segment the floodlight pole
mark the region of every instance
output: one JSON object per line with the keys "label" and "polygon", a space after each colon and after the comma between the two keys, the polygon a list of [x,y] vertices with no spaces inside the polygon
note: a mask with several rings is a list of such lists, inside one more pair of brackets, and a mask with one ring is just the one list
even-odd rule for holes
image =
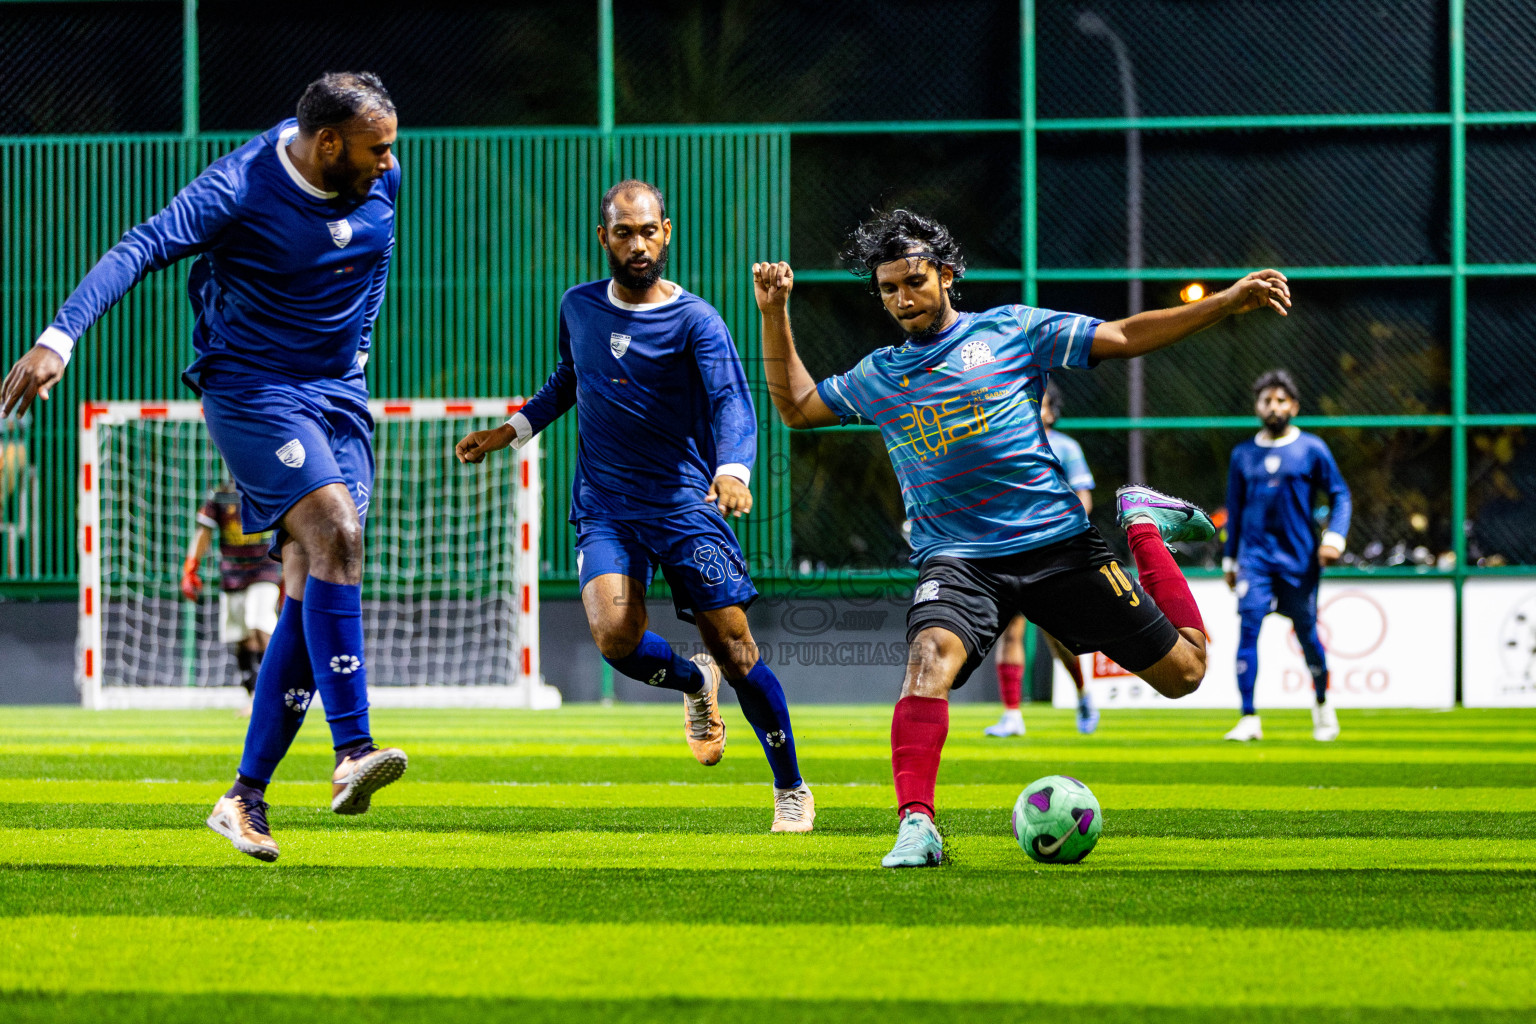
{"label": "floodlight pole", "polygon": [[[1128,282],[1128,316],[1142,312],[1144,303],[1143,281],[1135,274],[1143,268],[1143,174],[1140,130],[1131,126],[1125,132],[1127,177],[1126,192],[1127,269],[1133,273]],[[1121,85],[1124,118],[1133,123],[1140,117],[1133,67],[1126,44],[1097,13],[1085,11],[1077,18],[1076,27],[1084,34],[1104,39],[1113,50]],[[1144,387],[1144,367],[1140,358],[1129,360],[1127,416],[1135,422],[1145,415]],[[1128,482],[1143,484],[1146,480],[1143,430],[1133,427],[1128,436]]]}

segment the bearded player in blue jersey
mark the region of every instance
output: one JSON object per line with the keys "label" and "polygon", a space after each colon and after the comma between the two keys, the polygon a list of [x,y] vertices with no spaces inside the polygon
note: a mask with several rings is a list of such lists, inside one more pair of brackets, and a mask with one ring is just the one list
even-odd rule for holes
{"label": "bearded player in blue jersey", "polygon": [[343,814],[364,813],[375,791],[398,778],[408,765],[404,751],[378,748],[371,739],[362,632],[362,525],[373,480],[372,426],[363,371],[394,248],[394,211],[401,175],[392,154],[398,126],[393,104],[379,79],[369,73],[332,73],[308,85],[294,119],[286,120],[207,167],[159,213],[131,230],[89,272],[33,347],[6,377],[0,410],[24,409],[58,383],[78,339],[148,273],[195,255],[187,289],[196,318],[192,339],[197,356],[182,378],[200,396],[209,432],[242,494],[241,523],[254,534],[276,527],[287,597],[257,677],[252,716],[235,784],[216,805],[207,823],[242,852],[269,863],[280,854],[267,822],[265,789],[295,736],[317,687],[322,697],[335,751],[332,811]]}
{"label": "bearded player in blue jersey", "polygon": [[[567,290],[560,307],[559,364],[543,388],[501,428],[471,433],[456,448],[461,462],[481,462],[487,453],[525,442],[575,405],[579,418],[580,451],[572,489],[570,520],[576,527],[580,585],[590,630],[605,661],[628,678],[683,693],[686,740],[700,764],[713,765],[723,757],[726,730],[717,710],[722,672],[759,739],[774,776],[774,832],[810,832],[815,802],[799,771],[789,713],[781,685],[759,654],[744,611],[757,596],[727,515],[741,516],[753,506],[748,485],[756,451],[756,419],[747,381],[729,331],[713,307],[664,277],[672,228],[661,192],[652,184],[630,179],[613,186],[601,199],[598,238],[610,263],[611,277]],[[658,568],[668,580],[678,617],[695,622],[708,652],[687,660],[649,628],[644,595]]]}
{"label": "bearded player in blue jersey", "polygon": [[1138,485],[1120,488],[1116,503],[1140,576],[1133,582],[1092,525],[1047,441],[1038,406],[1050,371],[1154,352],[1235,314],[1268,307],[1283,315],[1291,301],[1284,276],[1272,269],[1253,273],[1202,302],[1110,322],[1014,304],[974,314],[955,311],[949,293],[965,269],[959,245],[943,225],[908,210],[880,214],[854,232],[844,256],[856,273],[867,275],[887,312],[906,335],[902,343],[875,350],[849,372],[815,382],[795,351],[786,307],[794,276],[786,263],[759,263],[753,267],[770,393],[784,422],[795,430],[862,422],[878,424],[902,491],[920,573],[908,619],[909,661],[892,725],[892,762],[900,824],[896,844],[881,863],[890,868],[942,864],[944,843],[934,824],[934,785],[948,728],[948,697],[981,663],[1012,617],[1022,614],[1077,653],[1100,650],[1171,698],[1194,692],[1205,674],[1206,636],[1198,609],[1164,542],[1208,539],[1215,532],[1207,516],[1193,505]]}
{"label": "bearded player in blue jersey", "polygon": [[[1300,390],[1285,370],[1270,370],[1254,381],[1255,411],[1264,426],[1255,437],[1236,446],[1231,455],[1227,495],[1228,529],[1223,561],[1224,577],[1238,597],[1241,626],[1236,665],[1243,715],[1224,739],[1238,741],[1262,740],[1262,726],[1253,700],[1258,666],[1258,640],[1264,618],[1274,611],[1290,619],[1314,684],[1313,733],[1316,741],[1332,741],[1340,734],[1336,710],[1326,701],[1329,679],[1325,652],[1317,633],[1317,598],[1322,568],[1334,564],[1344,551],[1352,510],[1351,494],[1325,441],[1290,424],[1300,409]],[[1320,540],[1314,528],[1312,510],[1320,495],[1328,500],[1329,520]]]}

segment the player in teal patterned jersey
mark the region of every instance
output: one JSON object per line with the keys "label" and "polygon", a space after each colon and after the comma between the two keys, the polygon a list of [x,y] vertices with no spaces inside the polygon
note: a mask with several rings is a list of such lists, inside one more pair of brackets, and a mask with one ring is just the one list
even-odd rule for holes
{"label": "player in teal patterned jersey", "polygon": [[1047,441],[1038,406],[1049,372],[1151,353],[1235,314],[1268,307],[1283,315],[1291,300],[1284,276],[1273,269],[1253,273],[1204,301],[1109,322],[1019,304],[966,314],[952,308],[949,294],[965,268],[959,245],[943,225],[908,210],[880,214],[854,232],[845,255],[855,272],[867,277],[904,339],[867,355],[852,371],[815,382],[794,350],[787,307],[794,276],[786,263],[759,263],[753,267],[769,392],[784,423],[796,430],[860,422],[878,424],[900,484],[920,574],[908,620],[909,659],[892,726],[892,762],[901,827],[885,867],[930,866],[943,862],[943,845],[934,823],[934,787],[948,724],[948,696],[981,662],[1013,616],[1021,613],[1078,653],[1100,650],[1171,698],[1191,693],[1204,677],[1206,636],[1198,609],[1164,542],[1210,538],[1215,530],[1200,509],[1137,484],[1120,489],[1116,504],[1140,573],[1134,583],[1092,526]]}

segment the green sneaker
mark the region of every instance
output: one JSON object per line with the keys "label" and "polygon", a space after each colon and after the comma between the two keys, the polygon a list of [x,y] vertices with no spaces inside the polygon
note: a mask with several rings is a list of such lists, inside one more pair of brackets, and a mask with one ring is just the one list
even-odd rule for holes
{"label": "green sneaker", "polygon": [[909,812],[901,822],[896,842],[891,852],[882,858],[881,865],[888,868],[937,866],[943,863],[944,855],[942,839],[931,818],[919,812]]}
{"label": "green sneaker", "polygon": [[1155,525],[1166,543],[1185,541],[1196,542],[1209,540],[1215,536],[1215,527],[1206,513],[1196,505],[1140,485],[1125,485],[1116,491],[1119,524],[1123,529],[1131,518],[1145,516]]}

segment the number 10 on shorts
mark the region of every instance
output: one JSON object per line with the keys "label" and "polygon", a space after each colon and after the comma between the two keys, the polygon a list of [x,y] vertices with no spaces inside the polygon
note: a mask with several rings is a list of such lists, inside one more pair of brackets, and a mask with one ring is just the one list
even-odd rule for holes
{"label": "number 10 on shorts", "polygon": [[1129,596],[1130,607],[1137,607],[1140,603],[1140,599],[1133,585],[1117,561],[1099,567],[1099,572],[1106,578],[1117,597],[1124,595]]}

